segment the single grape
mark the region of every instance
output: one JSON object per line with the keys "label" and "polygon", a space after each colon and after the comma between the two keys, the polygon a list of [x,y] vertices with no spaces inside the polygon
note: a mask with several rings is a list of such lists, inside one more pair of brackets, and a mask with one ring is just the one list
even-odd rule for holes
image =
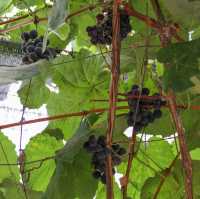
{"label": "single grape", "polygon": [[41,41],[37,43],[36,46],[37,47],[42,47],[43,45],[43,41],[42,43]]}
{"label": "single grape", "polygon": [[116,166],[120,164],[121,162],[121,158],[115,155],[112,156],[113,165]]}
{"label": "single grape", "polygon": [[104,147],[106,146],[106,137],[104,136],[99,136],[97,142],[98,144]]}
{"label": "single grape", "polygon": [[36,53],[34,52],[30,53],[29,56],[30,60],[34,61],[32,62],[38,61],[38,57]]}
{"label": "single grape", "polygon": [[27,45],[26,51],[29,53],[34,52],[35,48],[34,45],[29,45],[28,47]]}
{"label": "single grape", "polygon": [[42,50],[42,48],[40,47],[36,47],[35,50],[34,50],[37,55],[38,56],[42,58],[42,53],[43,55]]}
{"label": "single grape", "polygon": [[22,59],[22,62],[25,64],[29,64],[30,63],[29,58],[28,56],[24,56]]}
{"label": "single grape", "polygon": [[154,110],[153,114],[154,118],[156,118],[157,119],[162,117],[162,113],[160,109],[155,109],[157,110]]}
{"label": "single grape", "polygon": [[98,14],[96,17],[97,21],[102,21],[104,19],[104,15],[102,14]]}
{"label": "single grape", "polygon": [[27,41],[30,39],[30,36],[28,32],[23,32],[21,35],[22,40]]}
{"label": "single grape", "polygon": [[92,173],[92,174],[95,179],[97,179],[101,177],[101,172],[100,172],[96,170]]}
{"label": "single grape", "polygon": [[94,167],[95,169],[100,171],[101,172],[105,172],[106,167],[105,163],[99,163],[97,164],[98,163],[94,164],[95,166]]}
{"label": "single grape", "polygon": [[33,39],[37,38],[38,34],[36,30],[31,30],[29,34],[31,39]]}
{"label": "single grape", "polygon": [[133,85],[131,89],[132,91],[140,89],[139,88],[139,86],[137,85]]}
{"label": "single grape", "polygon": [[91,38],[91,40],[90,40],[92,44],[96,45],[98,43],[98,39],[96,38]]}
{"label": "single grape", "polygon": [[142,95],[144,95],[148,96],[150,92],[151,91],[147,88],[142,88]]}
{"label": "single grape", "polygon": [[122,146],[117,153],[117,154],[121,156],[125,154],[126,154],[126,148],[125,150]]}
{"label": "single grape", "polygon": [[115,152],[118,152],[120,148],[120,145],[118,144],[114,144],[113,143],[112,148]]}
{"label": "single grape", "polygon": [[83,146],[85,150],[86,149],[89,149],[90,144],[89,141],[86,141]]}
{"label": "single grape", "polygon": [[88,141],[91,143],[96,143],[97,140],[96,139],[95,135],[90,135]]}

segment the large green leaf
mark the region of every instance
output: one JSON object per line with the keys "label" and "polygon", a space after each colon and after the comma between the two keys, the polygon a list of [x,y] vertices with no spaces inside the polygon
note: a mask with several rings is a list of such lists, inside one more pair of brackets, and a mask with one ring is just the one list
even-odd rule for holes
{"label": "large green leaf", "polygon": [[[31,107],[38,107],[44,103],[46,103],[49,116],[64,113],[77,112],[87,110],[92,108],[99,107],[99,103],[97,104],[90,101],[93,99],[107,98],[107,90],[109,83],[109,73],[104,70],[103,64],[103,59],[98,56],[94,56],[87,51],[82,51],[76,55],[76,59],[71,58],[71,56],[61,56],[54,61],[50,67],[54,67],[54,69],[47,71],[48,69],[44,71],[41,75],[43,76],[43,80],[39,76],[36,78],[40,83],[45,82],[45,78],[50,77],[52,78],[54,83],[59,87],[59,93],[51,92],[49,96],[47,102],[44,93],[48,93],[44,85],[40,84],[40,91],[38,94],[38,87],[36,86],[33,87],[29,96],[29,101],[28,105],[31,105]],[[78,126],[81,118],[67,118],[61,121],[57,120],[50,123],[50,128],[58,128],[62,129],[66,139],[67,138],[70,137],[72,133]],[[20,97],[26,96],[26,89],[23,89],[23,91],[20,91]]]}
{"label": "large green leaf", "polygon": [[158,53],[157,56],[158,60],[166,65],[164,74],[163,79],[164,88],[167,90],[167,89],[172,88],[176,91],[183,91],[193,86],[194,86],[191,80],[190,81],[191,77],[196,76],[199,72],[199,67],[198,60],[199,56],[200,40],[198,39],[188,42],[173,44],[166,48],[161,49]]}
{"label": "large green leaf", "polygon": [[11,166],[5,165],[8,164],[13,163],[17,163],[17,155],[15,150],[15,146],[4,134],[0,132],[0,164],[5,164],[0,166],[0,182],[1,182],[6,178],[11,178],[15,181],[18,181],[19,179],[19,171],[18,166]]}
{"label": "large green leaf", "polygon": [[[31,161],[39,160],[48,157],[54,156],[56,151],[63,147],[63,143],[62,140],[59,141],[55,138],[47,134],[39,134],[32,138],[26,146],[25,151],[26,157],[26,161],[30,162]],[[53,173],[55,169],[55,164],[54,159],[49,159],[51,160],[45,161],[43,162],[41,168],[40,166],[41,162],[39,162],[31,164],[27,164],[25,168],[25,170],[30,170],[33,168],[37,168],[30,172],[30,177],[28,183],[29,187],[34,190],[39,191],[45,191],[46,188]]]}

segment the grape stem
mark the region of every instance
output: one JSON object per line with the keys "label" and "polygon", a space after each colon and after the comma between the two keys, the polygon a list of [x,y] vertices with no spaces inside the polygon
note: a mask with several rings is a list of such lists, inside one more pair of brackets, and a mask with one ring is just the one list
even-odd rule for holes
{"label": "grape stem", "polygon": [[[185,190],[187,199],[193,199],[193,194],[192,175],[192,162],[185,139],[184,132],[185,134],[183,124],[179,114],[178,114],[176,101],[176,97],[174,92],[171,88],[168,93],[170,97],[168,101],[169,103],[169,109],[171,113],[174,123],[176,127],[176,130],[178,134],[179,146],[181,155],[182,163],[185,175]],[[160,34],[160,40],[161,44],[163,47],[167,47],[171,42],[172,37],[169,37],[164,34],[163,33],[162,38]],[[179,39],[177,33],[175,31],[173,36],[180,42],[184,41],[183,39]],[[157,10],[160,9],[158,2],[155,5]],[[165,64],[165,67],[169,67],[170,66]],[[156,190],[159,190],[159,186],[158,189]],[[166,20],[164,19],[163,19],[164,21]]]}

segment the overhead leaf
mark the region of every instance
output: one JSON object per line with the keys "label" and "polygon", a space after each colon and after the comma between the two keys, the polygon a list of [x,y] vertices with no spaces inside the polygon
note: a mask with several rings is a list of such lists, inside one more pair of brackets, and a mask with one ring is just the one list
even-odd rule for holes
{"label": "overhead leaf", "polygon": [[163,77],[163,81],[164,87],[166,90],[170,88],[174,89],[176,91],[183,91],[193,86],[193,82],[189,79],[199,73],[199,66],[198,59],[199,57],[200,39],[199,39],[188,42],[173,44],[172,43],[169,47],[161,49],[158,53],[157,56],[158,60],[166,65]]}
{"label": "overhead leaf", "polygon": [[19,179],[19,170],[17,165],[15,166],[9,166],[6,164],[13,164],[17,163],[18,159],[15,149],[15,145],[1,132],[0,133],[0,164],[4,164],[0,166],[0,181],[1,183],[4,179],[9,178],[15,181],[18,181]]}
{"label": "overhead leaf", "polygon": [[2,65],[0,68],[0,85],[11,83],[15,82],[19,80],[24,80],[32,78],[34,76],[39,73],[40,70],[38,69],[41,67],[46,67],[44,66],[50,63],[48,62],[43,60],[32,64],[24,65]]}
{"label": "overhead leaf", "polygon": [[[25,151],[26,157],[26,161],[29,162],[43,159],[54,156],[56,151],[62,148],[63,144],[62,140],[56,140],[56,138],[51,136],[47,134],[39,134],[32,138],[26,146]],[[29,179],[28,184],[31,189],[38,191],[45,191],[51,177],[55,169],[55,165],[54,158],[50,159],[46,160],[48,161],[39,161],[35,163],[31,164],[26,164],[25,170],[31,170]]]}
{"label": "overhead leaf", "polygon": [[65,18],[67,15],[67,10],[68,0],[55,0],[53,5],[51,13],[49,17],[49,26],[50,30],[54,30],[58,28],[60,25],[64,23],[65,19]]}

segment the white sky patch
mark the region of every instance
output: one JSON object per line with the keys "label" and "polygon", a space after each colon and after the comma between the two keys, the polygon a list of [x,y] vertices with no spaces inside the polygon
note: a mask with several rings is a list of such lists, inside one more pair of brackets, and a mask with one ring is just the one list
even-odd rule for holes
{"label": "white sky patch", "polygon": [[192,41],[192,35],[194,32],[195,31],[192,31],[188,32],[188,37],[189,41]]}
{"label": "white sky patch", "polygon": [[[19,122],[21,119],[23,106],[20,101],[19,97],[17,95],[17,91],[20,87],[21,83],[20,82],[11,84],[8,93],[7,98],[2,101],[0,101],[0,112],[1,110],[0,119],[0,125],[16,122]],[[30,138],[41,132],[47,127],[48,123],[49,122],[44,122],[40,123],[37,123],[25,125],[23,125],[23,132],[22,147],[23,149],[28,142],[29,142]],[[46,105],[42,105],[39,109],[30,109],[26,108],[24,116],[25,120],[35,119],[38,118],[45,117],[48,115],[47,112]],[[19,148],[20,138],[20,126],[18,127],[14,127],[0,130],[7,136],[8,136],[11,141],[16,145],[16,151],[18,152]]]}
{"label": "white sky patch", "polygon": [[48,80],[47,78],[45,85],[50,91],[55,93],[58,94],[59,92],[59,87],[53,82],[51,78],[49,78]]}

